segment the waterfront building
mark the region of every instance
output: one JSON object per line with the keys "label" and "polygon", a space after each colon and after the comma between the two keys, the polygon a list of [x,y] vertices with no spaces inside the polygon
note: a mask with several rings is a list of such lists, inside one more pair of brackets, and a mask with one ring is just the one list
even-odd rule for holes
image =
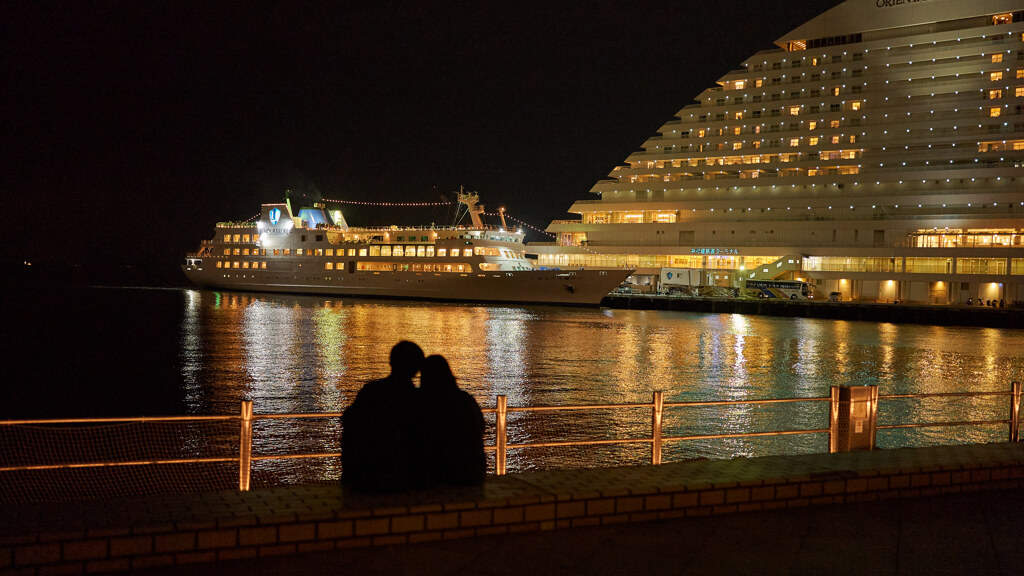
{"label": "waterfront building", "polygon": [[705,90],[590,190],[599,198],[574,202],[570,210],[581,219],[552,222],[547,229],[557,241],[530,245],[542,265],[567,267],[622,265],[638,268],[633,279],[654,289],[662,267],[699,270],[702,285],[733,289],[748,280],[806,279],[819,297],[837,291],[844,300],[965,303],[969,300],[1024,301],[1024,4],[1019,0],[847,0],[777,39],[777,48],[756,53]]}

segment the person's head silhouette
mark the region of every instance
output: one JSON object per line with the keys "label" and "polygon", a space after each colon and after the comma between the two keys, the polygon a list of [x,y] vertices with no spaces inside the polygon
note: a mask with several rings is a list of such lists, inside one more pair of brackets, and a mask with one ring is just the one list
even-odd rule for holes
{"label": "person's head silhouette", "polygon": [[389,359],[392,375],[398,377],[411,379],[416,373],[420,371],[424,358],[424,353],[418,345],[412,342],[403,340],[399,342],[392,348]]}
{"label": "person's head silhouette", "polygon": [[443,393],[458,389],[456,380],[446,359],[440,355],[431,355],[424,360],[421,375],[421,388],[424,392],[431,393]]}

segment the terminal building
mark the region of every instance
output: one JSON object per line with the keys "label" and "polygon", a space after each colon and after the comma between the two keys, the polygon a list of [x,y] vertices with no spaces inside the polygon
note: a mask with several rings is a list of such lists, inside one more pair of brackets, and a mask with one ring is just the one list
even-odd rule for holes
{"label": "terminal building", "polygon": [[582,218],[552,222],[547,229],[557,241],[529,245],[542,265],[563,267],[626,266],[637,268],[633,281],[655,291],[662,268],[689,268],[708,287],[735,291],[750,279],[807,281],[817,298],[835,292],[844,300],[952,304],[982,301],[1024,302],[1024,4],[1017,0],[848,0],[779,38],[776,48],[754,54],[701,93],[590,190],[597,198],[578,201],[569,210]]}

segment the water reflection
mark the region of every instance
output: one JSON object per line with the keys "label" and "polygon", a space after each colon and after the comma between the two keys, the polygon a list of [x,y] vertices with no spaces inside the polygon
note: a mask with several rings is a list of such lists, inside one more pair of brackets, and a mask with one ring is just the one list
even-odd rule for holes
{"label": "water reflection", "polygon": [[[446,355],[463,386],[485,406],[494,406],[494,395],[507,394],[510,406],[649,402],[653,390],[665,390],[667,401],[827,396],[831,385],[878,384],[881,394],[964,391],[1005,391],[1024,371],[1024,331],[881,324],[845,321],[644,311],[422,303],[188,291],[184,292],[180,344],[182,390],[189,410],[196,414],[237,413],[239,400],[253,399],[257,412],[337,412],[345,407],[366,380],[386,375],[388,351],[400,339],[416,340],[426,352]],[[698,434],[825,427],[824,404],[691,409],[665,415],[666,434]],[[650,434],[649,413],[622,411],[561,416],[510,415],[510,442],[534,438],[640,436]],[[1001,399],[893,402],[881,406],[882,423],[1005,418]],[[823,450],[823,438],[784,438],[666,445],[666,458],[714,457]],[[879,433],[880,446],[919,442],[1001,440],[1003,431],[993,430],[933,429]],[[303,441],[312,449],[329,449],[311,437],[337,437],[337,421],[320,422],[314,431],[285,422],[266,426],[263,448]],[[598,450],[553,451],[551,457],[524,455],[512,469],[562,462],[583,462]],[[647,458],[642,450],[631,448],[611,456],[623,462]]]}

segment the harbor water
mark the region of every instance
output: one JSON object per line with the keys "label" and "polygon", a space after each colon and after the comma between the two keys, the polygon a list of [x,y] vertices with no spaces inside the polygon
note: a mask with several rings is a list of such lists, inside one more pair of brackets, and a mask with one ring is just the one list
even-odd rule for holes
{"label": "harbor water", "polygon": [[[241,400],[252,400],[256,414],[338,412],[347,406],[366,380],[386,375],[389,349],[400,339],[414,340],[428,353],[447,357],[462,386],[486,408],[495,406],[496,395],[507,395],[509,407],[645,403],[660,389],[666,402],[824,397],[834,385],[878,385],[880,394],[1005,391],[1024,375],[1024,330],[891,324],[817,319],[545,306],[480,305],[221,292],[186,289],[78,288],[15,292],[5,303],[5,373],[0,418],[237,414]],[[827,403],[668,409],[664,418],[666,436],[827,428]],[[650,408],[560,413],[510,413],[509,443],[650,436]],[[674,442],[665,445],[664,461],[826,451],[827,438],[818,435]],[[1009,400],[1000,397],[885,401],[880,408],[879,423],[1006,419]],[[649,446],[638,445],[511,450],[509,471],[558,467],[603,466],[649,462]],[[340,425],[336,418],[302,422],[283,420],[258,422],[253,444],[257,453],[337,450]],[[1005,425],[881,431],[877,441],[880,447],[1003,441]],[[288,476],[328,479],[337,474],[336,463],[278,464],[262,461],[256,466]]]}

